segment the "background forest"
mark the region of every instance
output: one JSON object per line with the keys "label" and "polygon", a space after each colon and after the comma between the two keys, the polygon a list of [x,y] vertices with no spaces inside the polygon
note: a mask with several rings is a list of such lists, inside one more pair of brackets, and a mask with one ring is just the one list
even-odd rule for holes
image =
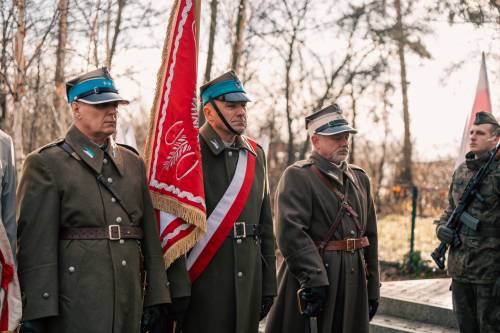
{"label": "background forest", "polygon": [[[450,149],[423,154],[415,149],[416,138],[412,132],[412,120],[421,110],[414,108],[409,91],[418,80],[409,74],[408,62],[424,65],[438,55],[430,51],[444,25],[448,30],[467,28],[488,41],[480,46],[472,43],[458,60],[450,61],[437,74],[444,86],[464,66],[473,61],[479,71],[480,52],[485,52],[488,61],[491,91],[497,90],[500,77],[500,2],[496,0],[370,0],[345,1],[290,0],[202,0],[200,41],[199,76],[200,84],[230,68],[237,72],[254,99],[250,107],[248,134],[260,140],[267,149],[272,192],[285,166],[308,155],[310,148],[304,127],[304,115],[335,101],[341,105],[350,121],[362,130],[353,140],[351,161],[365,169],[372,179],[373,191],[380,217],[398,215],[409,221],[411,206],[410,188],[418,187],[417,214],[422,218],[436,218],[444,206],[449,179],[456,157]],[[63,135],[72,121],[65,95],[64,82],[78,73],[107,65],[125,95],[132,98],[132,104],[119,112],[122,128],[133,128],[139,149],[142,150],[166,26],[172,1],[156,2],[144,0],[1,0],[0,5],[0,127],[13,137],[18,171],[27,153]],[[460,117],[459,126],[442,130],[461,133],[464,117]],[[470,104],[462,105],[465,113],[470,109],[474,92],[470,90]],[[493,105],[499,105],[499,100],[493,100]],[[476,76],[468,79],[478,82]]]}

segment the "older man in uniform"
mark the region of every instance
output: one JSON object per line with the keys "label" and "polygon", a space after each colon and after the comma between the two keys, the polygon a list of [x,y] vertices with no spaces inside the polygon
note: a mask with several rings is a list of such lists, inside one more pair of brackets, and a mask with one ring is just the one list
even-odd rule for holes
{"label": "older man in uniform", "polygon": [[153,207],[149,195],[144,164],[136,151],[115,143],[111,135],[115,132],[119,104],[128,104],[118,93],[107,69],[101,68],[67,82],[67,95],[75,122],[64,138],[36,150],[27,157],[18,190],[18,215],[19,273],[24,306],[21,332],[110,333],[137,333],[143,316],[142,331],[152,329],[163,317],[164,305],[170,298]]}
{"label": "older man in uniform", "polygon": [[[368,333],[368,323],[376,312],[379,296],[379,277],[377,247],[377,231],[375,210],[371,195],[369,178],[361,168],[347,163],[350,133],[357,133],[347,122],[338,106],[334,104],[312,114],[306,118],[306,127],[310,135],[313,149],[309,159],[297,162],[286,169],[278,185],[275,204],[277,242],[284,259],[278,274],[278,296],[269,316],[266,328],[266,333],[301,333],[305,331],[330,333]],[[300,310],[296,297],[300,298]]]}
{"label": "older man in uniform", "polygon": [[[500,332],[500,164],[497,156],[496,160],[491,167],[476,196],[467,209],[467,213],[479,220],[479,226],[476,232],[465,225],[461,226],[459,235],[461,242],[460,247],[451,247],[448,259],[448,273],[452,278],[452,293],[454,310],[461,333],[487,333]],[[470,129],[470,151],[466,155],[466,160],[458,166],[453,175],[448,197],[448,206],[438,222],[437,231],[438,239],[448,244],[452,243],[455,232],[446,226],[447,221],[457,204],[460,197],[471,178],[489,158],[489,152],[498,144],[500,136],[500,127],[492,113],[478,112],[474,122]]]}
{"label": "older man in uniform", "polygon": [[276,292],[275,247],[267,179],[266,160],[262,148],[251,139],[243,135],[247,125],[247,112],[246,105],[249,100],[241,83],[234,72],[228,72],[200,87],[204,114],[207,122],[200,130],[200,141],[203,169],[208,231],[205,237],[197,243],[187,256],[187,266],[193,282],[189,289],[189,281],[171,281],[173,289],[185,290],[188,286],[191,299],[182,329],[182,333],[257,333],[259,322],[268,312]]}

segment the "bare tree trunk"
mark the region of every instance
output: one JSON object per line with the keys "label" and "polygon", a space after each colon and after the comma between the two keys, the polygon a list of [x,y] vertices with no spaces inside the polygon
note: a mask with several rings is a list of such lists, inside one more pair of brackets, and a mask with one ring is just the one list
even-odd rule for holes
{"label": "bare tree trunk", "polygon": [[209,82],[211,75],[211,71],[213,59],[214,49],[214,43],[216,31],[217,21],[217,14],[218,0],[212,0],[210,4],[211,11],[211,15],[209,35],[209,40],[207,57],[204,78],[204,82]]}
{"label": "bare tree trunk", "polygon": [[384,172],[386,161],[388,140],[390,131],[389,126],[389,104],[387,95],[388,91],[388,85],[385,86],[383,102],[384,102],[383,114],[382,117],[384,129],[384,140],[382,144],[382,153],[379,163],[378,161],[377,179],[375,191],[374,195],[374,199],[377,210],[381,205],[381,188],[383,183],[384,177]]}
{"label": "bare tree trunk", "polygon": [[405,37],[403,29],[401,4],[400,0],[395,0],[395,4],[397,15],[396,29],[397,39],[398,53],[400,65],[401,86],[402,92],[403,113],[404,129],[403,163],[402,164],[401,179],[402,183],[409,185],[413,185],[412,168],[412,149],[410,127],[410,119],[407,90],[407,83],[405,57]]}
{"label": "bare tree trunk", "polygon": [[[93,21],[90,27],[90,33],[89,31],[90,37],[90,43],[93,44],[93,57],[94,67],[98,67],[100,63],[99,58],[98,50],[99,20],[99,14],[101,1],[97,0],[97,2],[95,6],[96,10],[95,16]],[[88,62],[90,65],[90,58]]]}
{"label": "bare tree trunk", "polygon": [[116,50],[116,47],[119,35],[121,31],[121,25],[123,10],[126,4],[126,0],[118,0],[117,3],[118,4],[117,13],[115,18],[113,35],[111,44],[109,48],[110,49],[108,55],[107,53],[106,62],[107,67],[111,69],[112,61],[114,55]]}
{"label": "bare tree trunk", "polygon": [[[350,95],[352,104],[352,113],[353,111],[352,118],[352,128],[356,128],[357,105],[354,92],[354,88],[351,84],[351,91]],[[355,137],[351,135],[351,145],[350,149],[349,162],[353,164],[355,163]]]}
{"label": "bare tree trunk", "polygon": [[[218,0],[212,0],[210,4],[211,12],[210,26],[209,35],[209,40],[207,57],[205,69],[204,82],[210,81],[211,75],[211,70],[213,61],[214,49],[214,44],[216,32],[217,20],[217,14]],[[205,123],[205,118],[202,108],[199,113],[199,128]]]}
{"label": "bare tree trunk", "polygon": [[289,44],[288,55],[285,65],[285,89],[286,111],[286,116],[288,136],[288,142],[287,149],[288,159],[287,164],[290,165],[295,162],[294,139],[294,135],[292,129],[292,121],[293,121],[291,113],[291,94],[292,90],[291,75],[291,70],[294,60],[294,48],[296,35],[295,30]]}
{"label": "bare tree trunk", "polygon": [[55,93],[53,101],[55,112],[55,114],[59,116],[59,119],[54,119],[54,122],[57,128],[58,136],[62,136],[69,122],[69,113],[65,93],[65,76],[64,69],[65,65],[66,47],[68,32],[68,0],[59,0],[58,8],[60,15],[59,20],[58,43],[56,51],[56,57],[55,80],[54,78],[55,86]]}
{"label": "bare tree trunk", "polygon": [[14,53],[16,68],[14,79],[13,102],[14,117],[13,128],[14,147],[16,160],[16,168],[19,174],[24,159],[23,142],[23,127],[24,105],[23,101],[24,95],[25,75],[26,61],[24,53],[24,44],[26,33],[26,23],[25,0],[16,0],[16,5],[18,13],[17,26],[14,42]]}
{"label": "bare tree trunk", "polygon": [[11,19],[10,19],[14,11],[14,5],[13,3],[10,10],[7,14],[2,25],[1,35],[0,66],[0,123],[2,128],[6,127],[4,123],[7,117],[7,96],[9,92],[7,78],[6,80],[7,70],[7,56],[8,58],[7,49],[9,42],[8,37]]}
{"label": "bare tree trunk", "polygon": [[240,58],[241,58],[243,41],[243,33],[245,28],[246,20],[246,0],[240,0],[240,2],[238,10],[238,14],[236,24],[236,33],[235,38],[232,49],[232,54],[231,69],[238,73]]}

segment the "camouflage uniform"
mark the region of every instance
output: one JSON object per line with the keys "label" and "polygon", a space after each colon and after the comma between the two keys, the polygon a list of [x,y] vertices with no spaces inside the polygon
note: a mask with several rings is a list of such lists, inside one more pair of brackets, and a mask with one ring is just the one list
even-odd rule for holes
{"label": "camouflage uniform", "polygon": [[[483,203],[476,199],[467,208],[468,213],[481,221],[478,230],[474,231],[463,225],[460,232],[461,246],[457,248],[450,248],[448,260],[448,273],[453,279],[452,285],[453,305],[461,332],[473,332],[477,333],[500,332],[500,174],[500,163],[496,160],[492,169],[479,189],[479,193],[484,199]],[[468,182],[473,175],[487,160],[488,154],[475,158],[474,154],[470,153],[466,155],[466,161],[455,170],[449,190],[449,204],[438,222],[438,226],[445,224],[456,205]]]}

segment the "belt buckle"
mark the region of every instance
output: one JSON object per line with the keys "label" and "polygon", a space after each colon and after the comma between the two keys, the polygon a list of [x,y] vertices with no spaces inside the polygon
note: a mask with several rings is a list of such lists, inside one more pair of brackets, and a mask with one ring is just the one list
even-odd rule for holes
{"label": "belt buckle", "polygon": [[234,226],[233,233],[233,235],[235,239],[239,239],[246,238],[246,226],[245,222],[236,222]]}
{"label": "belt buckle", "polygon": [[[109,225],[108,228],[108,239],[111,240],[120,240],[121,238],[121,230],[120,225],[116,225]],[[113,232],[114,232],[118,234],[117,237],[115,237],[113,236]]]}
{"label": "belt buckle", "polygon": [[[356,248],[356,240],[358,239],[352,238],[348,238],[350,239],[346,239],[347,245],[346,243],[347,247],[346,245],[347,248],[346,251],[354,252]],[[349,245],[352,244],[352,247]],[[350,243],[351,242],[353,243]]]}

